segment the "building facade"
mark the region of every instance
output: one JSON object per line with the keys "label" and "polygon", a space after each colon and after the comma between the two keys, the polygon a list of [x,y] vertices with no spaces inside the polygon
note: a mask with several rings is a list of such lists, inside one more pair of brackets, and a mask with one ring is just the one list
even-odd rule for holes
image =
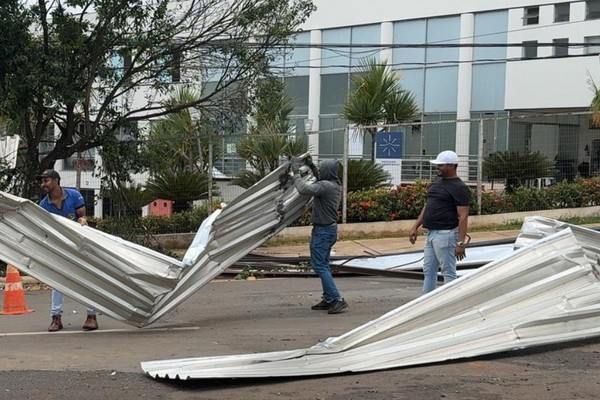
{"label": "building facade", "polygon": [[[295,115],[298,131],[307,130],[320,133],[311,142],[313,151],[324,157],[339,156],[343,150],[343,137],[340,133],[348,122],[338,117],[350,88],[351,76],[362,58],[369,57],[386,61],[401,75],[403,87],[414,94],[423,112],[418,129],[404,129],[404,156],[406,160],[428,159],[443,149],[454,149],[462,157],[475,164],[477,158],[498,151],[540,151],[550,159],[567,161],[572,169],[587,161],[590,172],[598,171],[600,158],[600,131],[590,124],[588,115],[578,114],[588,110],[593,94],[591,81],[600,82],[600,0],[551,2],[505,0],[492,2],[428,0],[418,2],[379,0],[315,0],[318,9],[305,24],[290,56],[276,65],[282,70],[290,93],[296,101]],[[363,152],[368,156],[370,143],[365,140]],[[434,121],[455,121],[451,123],[426,124]],[[473,120],[482,119],[483,129]]]}
{"label": "building facade", "polygon": [[[421,111],[421,118],[397,129],[403,132],[401,177],[404,182],[423,177],[423,171],[432,174],[427,161],[444,149],[454,149],[469,167],[459,171],[466,180],[475,180],[480,159],[496,151],[540,152],[557,163],[565,176],[582,170],[591,176],[600,170],[600,126],[591,123],[587,113],[593,94],[591,82],[600,83],[600,0],[549,2],[514,0],[483,1],[477,0],[424,0],[416,3],[403,0],[314,0],[317,10],[304,25],[286,55],[273,64],[274,70],[280,73],[295,104],[293,115],[297,133],[308,133],[312,153],[321,158],[342,158],[344,151],[344,132],[348,124],[339,114],[351,88],[351,78],[362,60],[368,57],[386,61],[401,77],[402,86],[414,94]],[[94,168],[102,164],[95,152],[74,156],[57,165],[66,186],[78,186],[87,197],[95,216],[111,213],[101,201],[93,201],[99,195],[100,180]],[[222,144],[225,154],[217,168],[229,176],[244,165],[235,155],[235,138],[224,138]],[[370,157],[370,140],[357,140],[349,151],[356,156]],[[133,176],[135,182],[145,182],[147,174]]]}

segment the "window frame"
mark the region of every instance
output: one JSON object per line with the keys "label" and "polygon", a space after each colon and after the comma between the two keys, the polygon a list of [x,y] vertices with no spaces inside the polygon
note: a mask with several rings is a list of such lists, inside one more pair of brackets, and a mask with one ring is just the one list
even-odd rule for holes
{"label": "window frame", "polygon": [[554,21],[555,23],[560,22],[569,22],[570,20],[570,3],[558,3],[554,5]]}
{"label": "window frame", "polygon": [[[600,53],[600,35],[595,35],[597,36],[588,36],[584,37],[584,43],[586,44],[584,51],[585,55],[595,55],[599,53]],[[597,43],[596,45],[592,46],[586,45],[589,44],[590,42]]]}
{"label": "window frame", "polygon": [[567,38],[555,38],[557,39],[553,39],[553,56],[558,57],[565,57],[569,55],[569,39]]}
{"label": "window frame", "polygon": [[523,41],[522,44],[522,59],[527,60],[534,59],[538,58],[538,43],[537,39],[532,41]]}
{"label": "window frame", "polygon": [[533,25],[538,25],[539,23],[539,6],[533,6],[529,7],[525,7],[522,20],[523,18],[523,24],[524,26]]}
{"label": "window frame", "polygon": [[600,0],[586,0],[586,14],[585,19],[587,20],[600,19]]}

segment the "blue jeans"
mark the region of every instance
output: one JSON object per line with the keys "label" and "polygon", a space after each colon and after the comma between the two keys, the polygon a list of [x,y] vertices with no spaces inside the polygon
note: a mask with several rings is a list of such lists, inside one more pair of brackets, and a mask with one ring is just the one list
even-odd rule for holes
{"label": "blue jeans", "polygon": [[[64,294],[52,288],[51,301],[51,316],[62,315],[63,312]],[[92,308],[87,308],[87,315],[96,315],[96,310]]]}
{"label": "blue jeans", "polygon": [[311,266],[321,280],[323,290],[322,299],[327,302],[329,302],[340,299],[342,297],[335,284],[330,269],[330,253],[333,246],[337,240],[337,224],[333,224],[328,226],[313,226],[312,230],[310,246]]}
{"label": "blue jeans", "polygon": [[424,262],[423,266],[424,280],[422,290],[423,295],[437,288],[437,274],[440,267],[444,278],[444,284],[456,279],[456,261],[455,250],[458,240],[458,228],[450,230],[431,230],[427,233],[424,251]]}

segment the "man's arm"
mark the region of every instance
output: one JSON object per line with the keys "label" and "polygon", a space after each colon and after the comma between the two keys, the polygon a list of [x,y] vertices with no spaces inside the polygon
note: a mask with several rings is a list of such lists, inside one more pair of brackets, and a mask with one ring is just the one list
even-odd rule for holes
{"label": "man's arm", "polygon": [[77,209],[76,208],[77,222],[80,223],[82,225],[87,225],[86,211],[86,207],[84,206],[82,206]]}
{"label": "man's arm", "polygon": [[417,239],[418,229],[423,223],[424,214],[425,210],[425,207],[424,207],[418,217],[410,231],[409,236],[409,241],[413,244],[415,243]]}
{"label": "man's arm", "polygon": [[458,220],[459,218],[458,229],[458,241],[463,245],[458,245],[455,250],[455,254],[458,260],[462,260],[466,256],[465,245],[465,241],[467,233],[468,224],[469,206],[457,206]]}

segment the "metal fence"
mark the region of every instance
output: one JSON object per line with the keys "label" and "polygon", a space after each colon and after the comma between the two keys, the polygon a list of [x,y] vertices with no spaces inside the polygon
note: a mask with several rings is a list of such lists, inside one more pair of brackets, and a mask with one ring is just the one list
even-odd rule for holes
{"label": "metal fence", "polygon": [[[306,135],[308,150],[317,162],[326,159],[338,159],[346,166],[353,160],[363,160],[376,163],[389,173],[388,183],[390,187],[412,183],[418,180],[430,180],[437,174],[430,162],[442,150],[454,150],[459,156],[460,162],[458,172],[460,177],[479,194],[486,191],[504,191],[507,178],[518,176],[524,179],[521,183],[531,187],[541,188],[564,180],[571,181],[578,177],[595,177],[600,169],[600,126],[593,123],[590,113],[563,113],[545,114],[512,112],[500,115],[480,113],[475,118],[459,120],[442,120],[393,125],[363,126],[348,126],[344,128],[290,134],[286,136]],[[212,135],[209,145],[220,149],[220,156],[216,158],[213,165],[213,182],[218,186],[218,193],[210,200],[227,202],[243,193],[244,189],[231,183],[232,177],[248,168],[248,163],[237,155],[236,144],[246,136],[242,134]],[[355,179],[350,168],[344,168],[344,181],[347,187],[351,186]],[[492,161],[495,173],[490,176]]]}

